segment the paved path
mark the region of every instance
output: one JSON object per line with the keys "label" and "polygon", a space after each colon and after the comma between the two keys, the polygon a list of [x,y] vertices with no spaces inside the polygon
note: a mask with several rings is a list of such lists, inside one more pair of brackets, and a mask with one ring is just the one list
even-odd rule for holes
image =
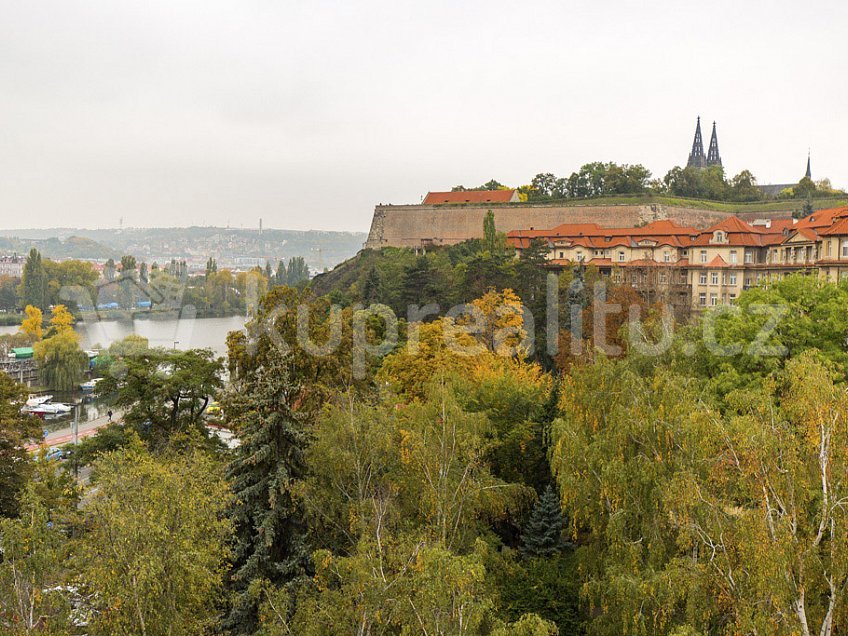
{"label": "paved path", "polygon": [[[73,432],[73,424],[71,423],[68,427],[51,432],[46,437],[41,443],[31,444],[27,446],[27,450],[32,451],[38,450],[40,447],[51,448],[58,447],[73,442],[74,437]],[[78,438],[83,439],[94,434],[101,428],[107,425],[110,422],[108,416],[102,416],[95,419],[79,423]],[[120,413],[113,413],[113,421],[119,421]]]}

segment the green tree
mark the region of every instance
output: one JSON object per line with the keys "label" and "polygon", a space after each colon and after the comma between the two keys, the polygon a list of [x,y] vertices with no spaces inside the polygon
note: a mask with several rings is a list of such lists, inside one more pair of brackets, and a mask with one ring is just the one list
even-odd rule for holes
{"label": "green tree", "polygon": [[88,356],[80,347],[78,334],[71,329],[67,328],[59,331],[47,339],[35,343],[34,348],[35,357],[39,363],[39,371],[42,383],[53,390],[64,391],[73,391],[83,379],[85,370],[88,364]]}
{"label": "green tree", "polygon": [[550,556],[562,550],[563,546],[562,532],[564,525],[561,507],[558,496],[554,489],[549,485],[537,502],[525,527],[521,539],[521,553],[528,557]]}
{"label": "green tree", "polygon": [[18,308],[17,280],[11,277],[4,275],[0,277],[0,310],[9,313],[13,312]]}
{"label": "green tree", "polygon": [[756,179],[752,173],[748,170],[744,170],[730,180],[731,198],[736,201],[756,201],[763,198],[762,192],[757,186]]}
{"label": "green tree", "polygon": [[494,213],[490,210],[485,215],[483,227],[484,241],[486,248],[493,254],[497,248],[497,231],[495,225]]}
{"label": "green tree", "polygon": [[382,281],[379,271],[376,267],[372,266],[369,270],[363,283],[362,292],[363,302],[369,305],[382,302],[383,296]]}
{"label": "green tree", "polygon": [[309,280],[309,270],[303,257],[299,256],[294,256],[289,259],[289,261],[286,272],[286,284],[290,286],[295,286],[304,281]]}
{"label": "green tree", "polygon": [[21,414],[21,408],[25,403],[27,394],[24,386],[17,383],[5,373],[0,373],[0,517],[11,517],[17,515],[19,494],[26,483],[31,467],[30,456],[25,447],[29,443],[33,442],[41,438],[42,432],[37,419],[28,415]]}
{"label": "green tree", "polygon": [[106,262],[104,266],[103,273],[104,277],[107,282],[111,282],[115,280],[117,269],[114,259],[110,258]]}
{"label": "green tree", "polygon": [[533,190],[533,196],[529,198],[550,198],[552,195],[556,186],[556,177],[551,173],[539,173],[532,179],[531,183]]}
{"label": "green tree", "polygon": [[490,191],[508,189],[504,185],[497,181],[493,179],[475,189],[479,190]]}
{"label": "green tree", "polygon": [[22,279],[19,293],[22,306],[30,305],[46,311],[48,304],[48,283],[47,274],[42,260],[42,256],[36,248],[31,248],[23,268]]}
{"label": "green tree", "polygon": [[120,304],[123,309],[129,310],[134,308],[138,297],[137,268],[137,262],[134,256],[126,255],[121,257],[120,267],[119,288],[119,292]]}
{"label": "green tree", "polygon": [[305,474],[304,450],[308,441],[302,418],[294,409],[292,401],[299,392],[285,361],[278,357],[268,360],[266,365],[240,376],[227,393],[223,402],[229,425],[242,442],[227,472],[236,496],[229,512],[235,531],[233,565],[230,577],[231,607],[224,624],[231,632],[249,634],[254,632],[258,624],[260,599],[257,594],[262,585],[285,586],[307,575],[310,565],[301,505],[296,489]]}
{"label": "green tree", "polygon": [[194,349],[183,351],[160,349],[147,349],[122,358],[122,364],[98,383],[98,392],[104,395],[115,394],[115,405],[124,408],[124,422],[133,426],[152,447],[160,447],[169,441],[175,433],[192,431],[206,438],[207,434],[203,422],[203,415],[209,402],[221,386],[221,376],[224,362],[209,349]]}
{"label": "green tree", "polygon": [[203,454],[198,452],[155,459],[136,443],[129,448],[103,456],[94,466],[98,486],[87,499],[84,521],[87,531],[80,541],[74,566],[95,610],[89,630],[94,634],[117,634],[162,635],[203,633],[213,627],[216,617],[214,608],[220,595],[228,552],[226,547],[231,526],[223,513],[229,502],[229,494],[220,466]]}
{"label": "green tree", "polygon": [[96,293],[95,288],[99,275],[93,264],[87,261],[75,260],[58,261],[44,260],[44,266],[47,278],[48,300],[50,305],[67,304],[76,311],[81,300],[83,305],[93,305],[93,299]]}

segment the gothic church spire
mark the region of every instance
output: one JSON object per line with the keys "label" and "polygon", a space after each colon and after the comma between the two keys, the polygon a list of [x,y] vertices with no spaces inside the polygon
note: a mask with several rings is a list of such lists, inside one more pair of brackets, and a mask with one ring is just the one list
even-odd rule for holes
{"label": "gothic church spire", "polygon": [[706,167],[706,158],[704,154],[700,121],[700,117],[698,117],[692,149],[687,163],[687,167],[703,168]]}
{"label": "gothic church spire", "polygon": [[722,166],[722,163],[719,152],[715,120],[713,123],[712,134],[706,161],[706,167],[717,166]]}

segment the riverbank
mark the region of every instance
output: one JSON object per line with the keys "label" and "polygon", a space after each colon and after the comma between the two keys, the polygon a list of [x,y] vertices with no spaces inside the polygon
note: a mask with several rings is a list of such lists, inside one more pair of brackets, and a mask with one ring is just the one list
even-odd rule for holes
{"label": "riverbank", "polygon": [[24,316],[23,314],[9,313],[0,313],[0,326],[18,326],[23,323]]}

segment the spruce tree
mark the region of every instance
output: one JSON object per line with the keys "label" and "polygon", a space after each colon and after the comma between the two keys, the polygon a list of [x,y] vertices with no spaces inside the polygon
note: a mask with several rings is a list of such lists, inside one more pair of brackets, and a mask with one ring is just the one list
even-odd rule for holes
{"label": "spruce tree", "polygon": [[291,407],[301,392],[291,377],[285,360],[278,356],[268,356],[258,368],[247,371],[233,386],[224,403],[224,410],[241,441],[236,457],[229,467],[228,476],[233,486],[235,501],[230,512],[235,534],[233,561],[229,584],[233,593],[231,606],[223,626],[234,634],[251,634],[256,632],[260,602],[256,590],[267,584],[284,588],[307,574],[309,567],[309,552],[305,539],[306,527],[294,488],[306,471],[304,454],[307,438],[302,419]]}
{"label": "spruce tree", "polygon": [[564,547],[561,535],[564,525],[560,502],[556,491],[549,485],[535,505],[521,538],[520,552],[527,557],[541,557],[550,556],[559,552]]}

